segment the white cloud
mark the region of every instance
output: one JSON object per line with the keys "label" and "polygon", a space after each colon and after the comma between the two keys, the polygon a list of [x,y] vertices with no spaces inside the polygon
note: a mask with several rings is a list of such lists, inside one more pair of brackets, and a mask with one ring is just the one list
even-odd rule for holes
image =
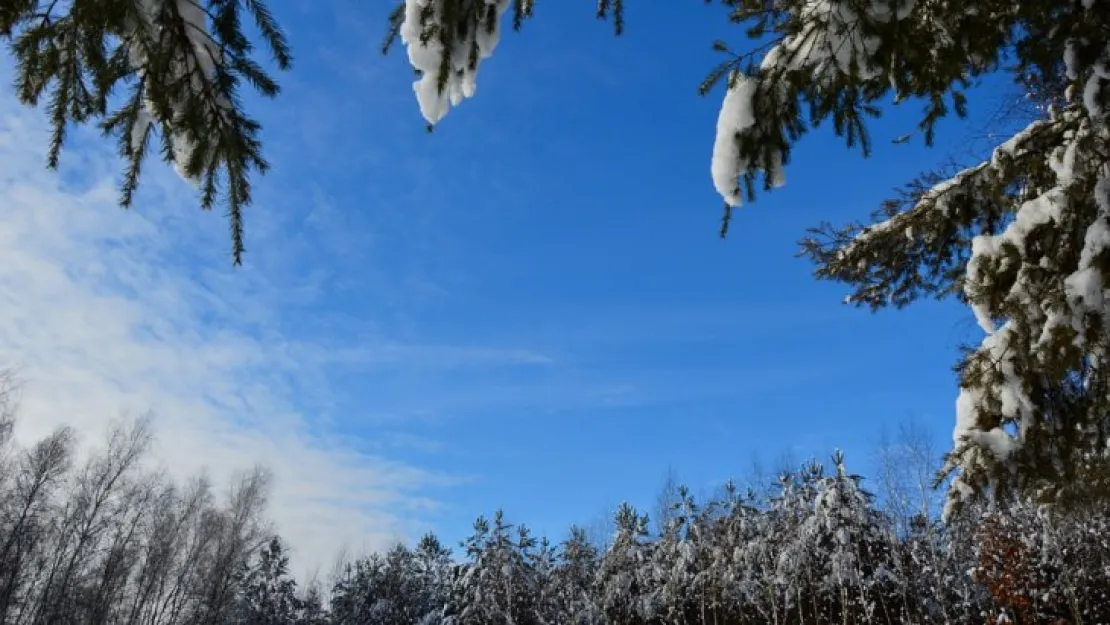
{"label": "white cloud", "polygon": [[[63,156],[63,172],[48,172],[43,166],[47,136],[41,112],[21,108],[8,93],[0,99],[0,365],[16,367],[25,383],[17,436],[26,443],[63,424],[75,427],[92,444],[120,411],[155,412],[156,458],[179,476],[207,468],[216,479],[259,463],[270,467],[276,479],[271,514],[293,547],[296,568],[327,568],[340,549],[368,550],[419,529],[437,503],[426,495],[444,479],[416,467],[359,451],[367,447],[332,430],[332,420],[313,416],[329,412],[332,392],[322,366],[332,357],[303,336],[290,337],[282,307],[311,303],[322,275],[308,271],[291,276],[274,261],[268,270],[257,265],[234,270],[225,254],[227,240],[220,213],[202,214],[196,209],[190,189],[153,162],[146,174],[140,207],[128,213],[117,208],[114,180],[119,164],[107,142],[79,133]],[[392,347],[383,353],[351,349],[338,354],[338,365],[364,359],[374,362],[438,356],[437,348]],[[284,266],[297,263],[306,246],[287,236]],[[486,360],[499,357],[494,351],[448,352],[449,356]],[[281,224],[259,217],[255,230],[276,237]],[[507,361],[541,358],[526,352],[507,352]]]}

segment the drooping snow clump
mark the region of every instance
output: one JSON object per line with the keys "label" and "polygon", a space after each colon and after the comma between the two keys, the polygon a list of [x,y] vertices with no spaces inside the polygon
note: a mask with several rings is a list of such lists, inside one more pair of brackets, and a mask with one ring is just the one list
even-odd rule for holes
{"label": "drooping snow clump", "polygon": [[406,0],[404,19],[400,29],[401,41],[406,47],[410,63],[421,74],[413,85],[422,115],[429,124],[436,124],[446,115],[450,107],[459,105],[463,99],[475,95],[477,72],[481,61],[490,57],[500,41],[501,17],[510,5],[510,0],[469,0],[460,11],[464,14],[473,15],[475,19],[467,20],[466,31],[460,34],[456,30],[457,24],[445,22],[443,0]]}
{"label": "drooping snow clump", "polygon": [[857,14],[855,3],[838,0],[803,0],[797,17],[802,25],[796,34],[786,36],[763,56],[757,76],[746,76],[739,67],[731,76],[718,119],[711,169],[714,186],[729,206],[740,206],[740,182],[747,174],[763,171],[771,188],[785,184],[782,151],[766,144],[761,147],[769,152],[766,160],[754,159],[740,148],[744,137],[764,143],[771,135],[769,119],[759,119],[756,97],[760,88],[780,98],[786,93],[777,82],[790,73],[803,72],[818,86],[832,85],[839,77],[850,74],[863,81],[882,76],[883,69],[873,58],[882,41],[860,27],[864,20],[883,23],[907,18],[916,0],[873,0],[866,15]]}

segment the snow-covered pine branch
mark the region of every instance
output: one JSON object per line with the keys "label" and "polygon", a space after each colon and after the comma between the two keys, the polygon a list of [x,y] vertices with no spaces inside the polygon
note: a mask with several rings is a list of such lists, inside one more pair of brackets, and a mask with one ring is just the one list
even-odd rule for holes
{"label": "snow-covered pine branch", "polygon": [[[1027,492],[1048,503],[1066,498],[1082,468],[1105,459],[1110,428],[1110,374],[1107,370],[1110,328],[1106,291],[1110,257],[1110,119],[1107,104],[1110,94],[1110,13],[1102,2],[1025,2],[994,0],[973,5],[941,2],[917,3],[899,23],[912,32],[942,32],[933,58],[947,61],[951,69],[889,74],[902,94],[940,98],[979,68],[994,66],[1005,50],[1016,56],[1015,76],[1019,82],[1065,86],[1066,92],[1048,94],[1046,114],[997,148],[989,160],[946,177],[935,176],[911,188],[902,201],[889,203],[880,223],[820,232],[803,243],[806,251],[818,264],[817,276],[849,283],[855,289],[847,301],[872,307],[907,304],[922,295],[956,295],[968,303],[986,336],[962,361],[953,446],[945,471],[954,475],[948,506],[950,512],[983,493]],[[891,33],[885,59],[898,59],[911,51]],[[871,80],[876,88],[884,79],[849,72],[848,87]],[[1001,37],[984,45],[991,32]]]}
{"label": "snow-covered pine branch", "polygon": [[[713,183],[728,207],[740,206],[744,195],[752,196],[755,176],[762,172],[766,190],[785,183],[783,168],[788,159],[790,145],[807,129],[801,118],[800,100],[812,102],[814,122],[832,114],[838,131],[845,134],[850,145],[860,142],[867,151],[868,139],[860,115],[873,113],[866,104],[875,99],[873,82],[882,78],[891,64],[885,39],[897,32],[899,24],[909,16],[917,0],[777,0],[769,12],[766,4],[738,10],[737,20],[758,20],[757,34],[774,36],[777,43],[766,52],[757,68],[734,66],[718,119],[711,169]],[[896,77],[892,72],[886,82],[897,90]],[[832,97],[840,98],[841,107],[829,106]]]}
{"label": "snow-covered pine branch", "polygon": [[[382,50],[387,51],[398,36],[406,48],[409,61],[418,76],[413,86],[421,113],[430,128],[442,120],[451,107],[458,106],[464,99],[473,97],[477,89],[477,73],[482,62],[491,57],[500,41],[503,15],[511,9],[513,30],[519,30],[525,20],[532,16],[534,0],[405,0],[391,14],[391,24]],[[613,18],[615,32],[619,35],[623,28],[624,0],[597,0],[597,16],[602,19]]]}
{"label": "snow-covered pine branch", "polygon": [[501,17],[509,7],[511,0],[472,0],[460,2],[437,0],[406,0],[404,18],[400,28],[400,37],[407,50],[409,61],[420,76],[414,83],[414,90],[423,116],[430,125],[438,123],[446,114],[449,108],[474,95],[477,87],[477,73],[481,61],[491,56],[500,39]]}

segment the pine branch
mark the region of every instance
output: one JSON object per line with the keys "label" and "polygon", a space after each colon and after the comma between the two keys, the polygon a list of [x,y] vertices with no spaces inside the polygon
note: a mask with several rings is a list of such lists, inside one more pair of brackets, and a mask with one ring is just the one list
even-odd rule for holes
{"label": "pine branch", "polygon": [[[185,175],[200,184],[200,206],[208,211],[221,201],[227,206],[234,264],[241,264],[244,248],[242,211],[251,201],[250,172],[264,173],[268,168],[257,137],[259,125],[245,114],[235,91],[242,80],[265,97],[275,97],[280,86],[252,56],[252,44],[243,32],[239,17],[242,9],[251,15],[279,70],[287,69],[292,61],[289,45],[271,13],[261,0],[189,0],[157,3],[152,15],[144,15],[141,0],[90,0],[68,3],[20,0],[0,7],[0,35],[10,40],[17,66],[17,95],[26,105],[37,106],[44,96],[52,130],[46,164],[58,167],[70,125],[96,121],[104,135],[114,135],[125,166],[119,201],[124,208],[132,206],[147,152],[148,136],[156,129],[161,136],[163,160],[176,162]],[[130,82],[128,95],[114,111],[108,108],[110,94]],[[206,24],[194,23],[182,18],[182,9],[202,15]]]}

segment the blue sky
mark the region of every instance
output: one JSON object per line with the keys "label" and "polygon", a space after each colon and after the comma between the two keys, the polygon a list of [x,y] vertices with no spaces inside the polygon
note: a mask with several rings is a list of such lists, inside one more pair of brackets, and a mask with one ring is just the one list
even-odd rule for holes
{"label": "blue sky", "polygon": [[[912,129],[921,108],[911,104],[873,124],[875,155],[867,161],[824,130],[804,139],[787,171],[787,185],[737,212],[727,241],[717,237],[721,207],[708,175],[720,91],[699,99],[696,87],[718,57],[709,48],[715,38],[744,43],[720,7],[668,2],[629,2],[626,34],[617,40],[589,4],[541,1],[522,34],[508,34],[478,75],[478,95],[450,112],[433,134],[426,133],[411,89],[412,73],[401,46],[384,59],[377,50],[389,3],[272,1],[297,55],[279,101],[250,103],[261,119],[273,171],[256,182],[256,204],[248,211],[245,267],[232,269],[221,215],[197,213],[179,180],[154,167],[134,213],[118,213],[102,187],[95,213],[77,212],[94,180],[110,180],[115,165],[93,138],[76,141],[61,183],[37,177],[58,195],[58,221],[104,219],[113,225],[74,231],[21,253],[37,262],[87,237],[87,254],[53,271],[91,298],[136,311],[118,335],[163,364],[142,387],[119,361],[70,360],[66,381],[45,354],[73,354],[72,344],[54,342],[49,353],[25,334],[3,339],[23,366],[58,387],[106,374],[121,403],[163,413],[168,455],[185,466],[254,459],[278,465],[278,519],[313,558],[334,547],[337,519],[304,511],[329,496],[340,511],[372,507],[349,532],[409,535],[430,528],[452,543],[465,536],[475,516],[504,507],[510,517],[557,538],[573,522],[590,523],[623,499],[649,507],[668,467],[697,491],[747,473],[754,459],[825,457],[837,446],[866,474],[880,429],[916,418],[946,445],[953,421],[957,344],[978,337],[971,315],[957,305],[929,303],[875,315],[841,305],[844,288],[813,281],[809,263],[794,254],[807,226],[863,218],[896,186],[949,154],[967,125],[946,124],[933,151],[889,142]],[[5,132],[41,136],[31,116],[8,103]],[[58,323],[29,313],[5,323],[45,338]],[[21,281],[7,297],[55,301]],[[210,454],[190,464],[172,451],[186,442]],[[10,140],[2,157],[16,159],[19,141]],[[80,167],[95,162],[98,178]],[[340,486],[323,492],[330,475]]]}
{"label": "blue sky", "polygon": [[[917,108],[875,124],[876,155],[866,162],[825,131],[803,141],[788,172],[788,186],[738,213],[728,241],[716,238],[720,206],[708,177],[708,157],[720,94],[697,98],[697,83],[718,57],[708,47],[715,37],[742,43],[720,8],[644,2],[630,3],[627,34],[619,39],[592,18],[590,4],[540,2],[521,35],[507,35],[479,75],[478,95],[452,111],[431,136],[426,134],[410,90],[411,73],[400,47],[388,59],[377,58],[363,39],[376,34],[381,11],[345,7],[333,15],[281,6],[299,55],[286,100],[340,101],[341,121],[321,109],[320,116],[333,122],[311,164],[281,160],[273,177],[303,176],[328,200],[328,216],[359,241],[349,257],[322,253],[318,261],[341,282],[370,277],[375,286],[352,294],[334,285],[316,306],[378,321],[383,332],[412,341],[531,353],[536,357],[447,368],[333,372],[349,403],[394,416],[397,430],[436,442],[430,453],[413,450],[406,461],[473,479],[437,495],[444,506],[434,524],[448,537],[459,537],[475,515],[504,505],[511,517],[555,533],[573,521],[587,521],[622,498],[648,503],[669,465],[695,488],[747,471],[753,456],[824,454],[841,445],[857,463],[866,463],[881,426],[916,417],[945,440],[951,427],[956,343],[974,335],[962,308],[927,304],[905,311],[875,315],[841,306],[842,288],[812,281],[808,262],[794,257],[798,237],[822,219],[840,222],[866,215],[895,186],[943,155],[888,141],[912,128]],[[352,436],[373,440],[379,425],[351,414],[338,419]]]}

